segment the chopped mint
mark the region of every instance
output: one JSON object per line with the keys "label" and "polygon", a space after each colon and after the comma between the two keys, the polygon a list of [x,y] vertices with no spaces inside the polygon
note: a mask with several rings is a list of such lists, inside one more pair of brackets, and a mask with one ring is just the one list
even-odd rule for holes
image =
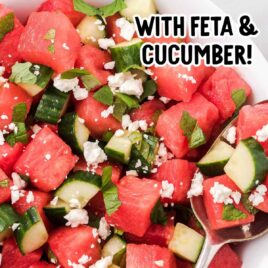
{"label": "chopped mint", "polygon": [[55,47],[53,43],[48,46],[48,51],[53,54],[55,53]]}
{"label": "chopped mint", "polygon": [[232,100],[233,100],[236,106],[236,109],[242,108],[241,107],[246,101],[247,97],[244,89],[233,90],[231,97],[232,95]]}
{"label": "chopped mint", "polygon": [[131,96],[121,93],[116,93],[116,96],[123,102],[127,105],[128,109],[132,109],[140,107],[139,106],[139,101],[135,96]]}
{"label": "chopped mint", "polygon": [[61,75],[61,79],[72,79],[76,77],[80,77],[85,75],[89,75],[89,72],[86,70],[81,69],[77,68],[76,68],[69,70],[62,73]]}
{"label": "chopped mint", "polygon": [[7,188],[9,186],[9,182],[7,178],[6,180],[4,180],[0,181],[0,188]]}
{"label": "chopped mint", "polygon": [[12,117],[12,121],[15,122],[24,122],[27,114],[27,108],[26,103],[20,103],[16,105],[15,105],[13,109]]}
{"label": "chopped mint", "polygon": [[228,221],[232,221],[237,220],[244,219],[248,216],[245,213],[238,209],[233,206],[235,205],[229,204],[224,206],[222,214],[222,219]]}
{"label": "chopped mint", "polygon": [[6,34],[10,32],[14,29],[14,19],[15,17],[13,12],[11,13],[10,13],[1,18],[0,19],[0,41],[2,41]]}
{"label": "chopped mint", "polygon": [[37,76],[31,72],[30,68],[32,67],[32,63],[28,62],[23,63],[19,63],[17,62],[16,64],[12,66],[12,73],[10,77],[9,78],[10,81],[17,84],[23,83],[26,84],[36,84],[37,80]]}
{"label": "chopped mint", "polygon": [[54,40],[56,35],[56,30],[52,28],[51,29],[50,28],[46,34],[45,33],[44,39],[47,40]]}
{"label": "chopped mint", "polygon": [[157,89],[157,85],[155,81],[153,80],[149,80],[143,83],[143,85],[144,91],[141,97],[140,98],[141,101],[145,100],[147,97],[152,96],[156,93]]}
{"label": "chopped mint", "polygon": [[103,87],[94,93],[93,98],[98,101],[106,105],[110,105],[109,106],[113,104],[113,94],[109,86],[103,86]]}
{"label": "chopped mint", "polygon": [[153,209],[151,213],[151,222],[155,224],[166,225],[168,219],[165,211],[164,210],[163,206],[160,200],[158,200],[158,201]]}

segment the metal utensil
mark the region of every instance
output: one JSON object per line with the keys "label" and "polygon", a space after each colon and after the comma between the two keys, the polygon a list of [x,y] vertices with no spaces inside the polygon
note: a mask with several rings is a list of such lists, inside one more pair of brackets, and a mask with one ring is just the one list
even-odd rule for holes
{"label": "metal utensil", "polygon": [[[255,218],[255,221],[246,226],[240,226],[218,230],[211,230],[203,200],[203,196],[196,197],[191,197],[191,205],[194,213],[197,218],[201,224],[206,234],[206,238],[201,253],[197,262],[195,268],[207,268],[215,255],[222,246],[228,243],[249,241],[257,238],[267,233],[268,233],[268,214],[266,213],[258,212]],[[237,121],[237,117],[235,117],[220,134],[214,142],[211,147],[212,148],[215,144],[221,140],[225,140],[226,134],[231,127],[235,125]],[[268,103],[268,101],[264,101],[258,104],[264,103]]]}

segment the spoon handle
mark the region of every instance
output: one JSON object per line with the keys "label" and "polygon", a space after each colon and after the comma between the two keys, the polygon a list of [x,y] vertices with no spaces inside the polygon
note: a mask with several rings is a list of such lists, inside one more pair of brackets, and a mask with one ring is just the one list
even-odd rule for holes
{"label": "spoon handle", "polygon": [[208,267],[211,262],[213,258],[221,247],[224,245],[222,244],[211,244],[209,240],[210,239],[205,239],[205,240],[201,253],[195,266],[195,268],[208,268]]}

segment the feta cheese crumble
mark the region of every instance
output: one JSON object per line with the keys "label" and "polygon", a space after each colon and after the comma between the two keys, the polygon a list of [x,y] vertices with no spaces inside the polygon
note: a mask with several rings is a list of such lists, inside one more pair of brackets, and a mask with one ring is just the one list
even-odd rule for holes
{"label": "feta cheese crumble", "polygon": [[70,199],[69,204],[71,208],[81,208],[81,205],[79,200],[75,198],[71,198],[73,199]]}
{"label": "feta cheese crumble", "polygon": [[160,190],[160,194],[162,198],[169,198],[171,199],[175,189],[173,184],[168,182],[167,180],[163,180],[162,183],[162,189]]}
{"label": "feta cheese crumble", "polygon": [[128,20],[123,17],[116,20],[116,26],[120,28],[120,36],[127,40],[127,41],[131,41],[135,33],[135,26],[134,24],[129,22]]}
{"label": "feta cheese crumble", "polygon": [[101,117],[104,118],[108,118],[109,116],[109,115],[113,114],[114,110],[114,106],[112,106],[114,105],[110,106],[105,110],[101,112]]}
{"label": "feta cheese crumble", "polygon": [[5,139],[2,131],[0,131],[0,146],[4,145],[5,141]]}
{"label": "feta cheese crumble", "polygon": [[16,223],[12,224],[11,228],[13,232],[20,226],[20,223]]}
{"label": "feta cheese crumble", "polygon": [[127,129],[131,132],[133,132],[139,129],[139,128],[144,131],[146,131],[148,127],[147,122],[145,120],[141,120],[132,122],[130,116],[127,114],[122,116],[122,125],[123,129]]}
{"label": "feta cheese crumble", "polygon": [[114,135],[117,137],[122,137],[125,133],[122,129],[118,129],[118,131],[117,129]]}
{"label": "feta cheese crumble", "polygon": [[172,100],[166,97],[160,97],[159,100],[165,104],[169,103],[169,102]]}
{"label": "feta cheese crumble", "polygon": [[108,268],[112,263],[112,256],[108,256],[108,257],[103,258],[99,260],[94,264],[89,267],[90,268]]}
{"label": "feta cheese crumble", "polygon": [[98,233],[102,240],[106,240],[110,235],[111,234],[111,230],[109,225],[106,220],[105,217],[102,217],[99,224]]}
{"label": "feta cheese crumble", "polygon": [[66,226],[72,226],[70,227],[74,228],[80,225],[87,224],[89,220],[88,213],[85,209],[72,209],[68,214],[63,217],[67,220]]}
{"label": "feta cheese crumble", "polygon": [[26,201],[27,203],[31,203],[34,202],[34,196],[32,191],[29,191],[26,197]]}
{"label": "feta cheese crumble", "polygon": [[126,171],[126,176],[134,176],[138,177],[138,174],[136,170],[128,170],[130,171]]}
{"label": "feta cheese crumble", "polygon": [[98,39],[98,41],[99,47],[105,50],[106,50],[110,47],[115,45],[115,42],[113,38],[102,38]]}
{"label": "feta cheese crumble", "polygon": [[196,172],[192,180],[190,189],[187,194],[187,197],[190,198],[194,196],[197,196],[202,195],[203,191],[203,183],[204,179],[203,175],[199,172]]}
{"label": "feta cheese crumble", "polygon": [[94,142],[87,141],[89,142],[84,143],[83,148],[84,146],[84,156],[86,161],[88,165],[97,165],[100,163],[102,163],[107,160],[107,157],[103,150],[99,147],[98,143],[99,143],[98,141]]}
{"label": "feta cheese crumble", "polygon": [[59,197],[58,199],[58,196],[56,196],[50,201],[50,205],[55,206],[57,205]]}
{"label": "feta cheese crumble", "polygon": [[248,198],[250,202],[251,202],[253,206],[257,206],[263,202],[264,202],[264,197],[267,191],[267,189],[266,185],[262,184],[258,186],[257,187],[254,192],[250,194],[249,198]]}
{"label": "feta cheese crumble", "polygon": [[15,186],[20,190],[25,188],[26,186],[26,182],[22,179],[21,178],[19,174],[15,172],[14,171],[11,175],[12,181],[13,179],[14,186]]}
{"label": "feta cheese crumble", "polygon": [[164,267],[164,261],[162,260],[156,260],[158,261],[154,261],[154,264],[159,267]]}
{"label": "feta cheese crumble", "polygon": [[236,140],[236,128],[235,126],[231,126],[233,127],[229,128],[226,134],[226,140],[231,144],[235,144]]}
{"label": "feta cheese crumble", "polygon": [[268,124],[266,125],[265,125],[260,129],[256,132],[256,137],[257,141],[262,142],[264,142],[268,140]]}
{"label": "feta cheese crumble", "polygon": [[108,62],[104,64],[104,69],[106,70],[110,70],[114,69],[115,65],[115,61],[110,61],[112,62]]}
{"label": "feta cheese crumble", "polygon": [[85,88],[81,88],[80,86],[76,86],[73,90],[74,98],[77,100],[83,100],[87,98],[88,97],[88,93],[89,93],[87,89]]}

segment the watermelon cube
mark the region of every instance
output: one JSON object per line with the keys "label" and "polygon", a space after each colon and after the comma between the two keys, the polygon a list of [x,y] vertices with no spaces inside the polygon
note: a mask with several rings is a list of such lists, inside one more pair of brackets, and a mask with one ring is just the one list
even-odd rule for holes
{"label": "watermelon cube", "polygon": [[203,64],[199,66],[192,66],[189,68],[180,65],[175,67],[169,65],[162,67],[154,67],[154,66],[150,68],[154,74],[152,75],[156,81],[158,85],[158,95],[166,97],[178,101],[189,102],[201,83],[207,79],[213,72],[215,68],[207,67]]}
{"label": "watermelon cube", "polygon": [[83,265],[86,267],[88,267],[97,261],[101,256],[100,246],[98,242],[98,235],[95,235],[95,231],[98,231],[86,225],[82,225],[75,228],[63,227],[57,229],[53,231],[50,235],[48,240],[48,244],[51,250],[56,257],[59,262],[59,264],[65,268],[70,267],[68,261],[70,261],[77,264],[79,259],[84,255],[89,256],[89,261]]}
{"label": "watermelon cube", "polygon": [[79,52],[80,46],[80,38],[74,27],[68,18],[62,12],[47,12],[33,12],[30,16],[24,31],[21,36],[19,44],[19,52],[24,60],[45,65],[50,67],[58,73],[60,73],[73,68]]}
{"label": "watermelon cube", "polygon": [[73,1],[74,0],[47,0],[39,7],[38,11],[50,11],[48,12],[56,11],[60,11],[66,15],[70,20],[73,24],[75,26],[80,22],[85,15],[82,13],[78,12],[74,10]]}
{"label": "watermelon cube", "polygon": [[151,245],[141,244],[143,245],[128,244],[127,246],[126,263],[126,268],[157,268],[161,267],[166,268],[172,268],[176,267],[176,260],[172,252],[171,252],[166,248],[161,247],[156,245]]}
{"label": "watermelon cube", "polygon": [[8,130],[8,126],[12,121],[12,117],[13,109],[17,104],[21,103],[25,103],[27,107],[27,111],[29,112],[31,106],[32,100],[32,98],[22,89],[14,84],[10,83],[9,82],[8,87],[4,85],[0,86],[0,130],[4,130],[4,129]]}
{"label": "watermelon cube", "polygon": [[215,71],[205,83],[201,86],[200,91],[207,99],[218,107],[221,118],[225,120],[232,116],[236,109],[236,106],[232,98],[232,93],[237,90],[244,89],[246,97],[250,95],[252,91],[250,87],[239,75],[234,69],[227,67],[220,67]]}
{"label": "watermelon cube", "polygon": [[243,212],[246,216],[245,218],[232,220],[224,220],[222,217],[223,213],[224,205],[223,203],[215,203],[212,195],[209,190],[217,183],[221,184],[230,189],[234,192],[239,192],[241,193],[239,189],[230,178],[226,175],[221,176],[215,177],[204,181],[204,194],[203,194],[207,215],[212,229],[215,230],[247,224],[254,221],[255,217],[247,211],[242,203],[237,204],[235,203],[233,204],[235,208]]}
{"label": "watermelon cube", "polygon": [[209,266],[209,268],[222,268],[220,267],[229,268],[241,268],[242,266],[242,262],[240,258],[236,253],[237,252],[233,251],[231,247],[227,244],[222,247],[215,256]]}
{"label": "watermelon cube", "polygon": [[0,204],[10,201],[11,194],[10,187],[13,183],[12,182],[1,168],[0,169]]}
{"label": "watermelon cube", "polygon": [[28,268],[56,268],[56,265],[51,264],[44,261],[40,261],[36,263],[35,263]]}
{"label": "watermelon cube", "polygon": [[[238,141],[244,139],[254,136],[255,136],[257,131],[261,129],[262,129],[262,127],[268,124],[268,104],[258,104],[260,105],[252,106],[246,105],[240,110],[238,119],[237,128],[237,139]],[[264,149],[266,154],[268,155],[268,140],[264,142],[260,142]]]}
{"label": "watermelon cube", "polygon": [[[262,202],[257,206],[255,207],[258,209],[266,213],[268,213],[268,193],[266,192],[264,196],[263,195],[264,201]],[[267,187],[268,187],[268,177],[267,175],[266,179],[263,184]]]}
{"label": "watermelon cube", "polygon": [[1,268],[27,268],[41,259],[42,251],[43,250],[39,249],[33,252],[23,255],[22,254],[19,249],[13,237],[9,239],[4,241],[3,246],[2,255],[2,259]]}
{"label": "watermelon cube", "polygon": [[97,138],[101,138],[104,133],[108,131],[116,131],[116,130],[121,128],[121,123],[117,120],[111,115],[110,114],[107,118],[101,117],[101,113],[109,107],[99,102],[93,98],[93,93],[92,93],[90,94],[89,94],[88,98],[83,100],[76,103],[76,111],[79,116],[85,120],[85,124],[90,131],[92,136]]}
{"label": "watermelon cube", "polygon": [[213,128],[218,121],[219,116],[217,107],[206,99],[199,93],[196,93],[193,97],[191,101],[187,103],[183,102],[177,104],[162,113],[158,119],[156,127],[156,131],[159,136],[164,137],[164,143],[171,151],[176,157],[180,158],[184,156],[189,152],[189,148],[187,138],[183,135],[183,131],[181,130],[179,126],[181,118],[183,112],[186,111],[194,118],[197,120],[199,126],[203,131],[207,138],[208,139],[210,135]]}
{"label": "watermelon cube", "polygon": [[36,136],[27,146],[25,150],[16,163],[14,168],[17,173],[29,176],[32,184],[36,187],[42,191],[47,192],[54,190],[62,183],[67,175],[72,169],[74,167],[77,160],[77,157],[72,154],[71,148],[67,145],[51,130],[47,127],[44,127]]}
{"label": "watermelon cube", "polygon": [[173,202],[178,203],[183,203],[187,202],[187,193],[190,188],[192,179],[196,170],[195,164],[190,162],[186,160],[177,159],[173,159],[167,161],[161,165],[158,169],[156,174],[152,177],[160,182],[165,181],[174,185],[174,191],[171,198],[165,198],[161,201],[169,203]]}
{"label": "watermelon cube", "polygon": [[160,196],[160,183],[152,180],[146,179],[140,179],[136,177],[130,176],[126,176],[117,184],[119,199],[121,202],[121,206],[112,214],[110,216],[106,215],[106,218],[109,223],[114,225],[125,232],[128,232],[142,238],[151,224],[150,216],[152,211]]}
{"label": "watermelon cube", "polygon": [[98,48],[93,45],[87,44],[80,49],[76,65],[79,68],[83,68],[97,78],[101,85],[103,85],[107,84],[108,78],[108,76],[112,74],[110,71],[104,69],[104,64],[112,61],[110,54],[106,51],[104,51]]}

